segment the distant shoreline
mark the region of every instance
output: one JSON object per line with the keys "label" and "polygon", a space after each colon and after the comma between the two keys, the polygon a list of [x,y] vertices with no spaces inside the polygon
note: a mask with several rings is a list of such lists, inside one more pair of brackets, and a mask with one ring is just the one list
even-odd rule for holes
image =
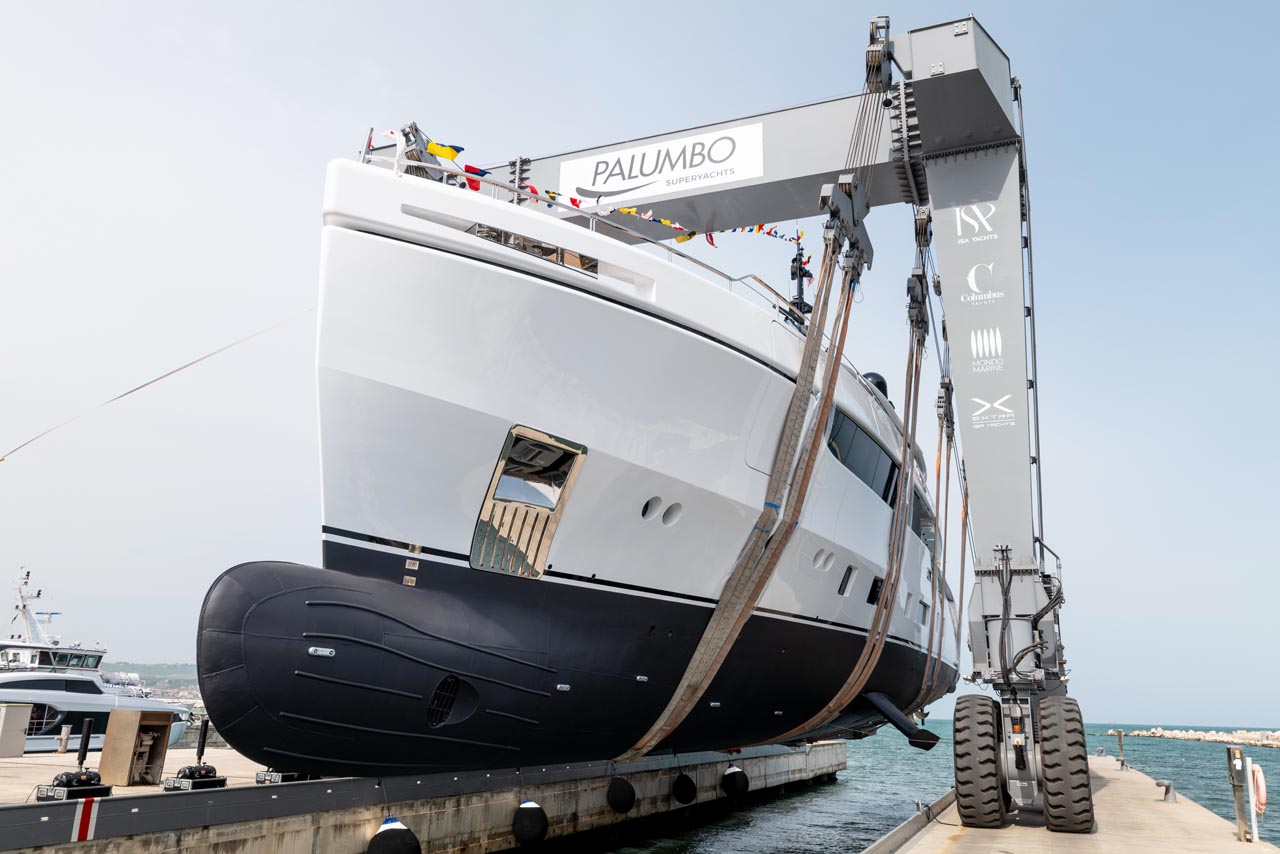
{"label": "distant shoreline", "polygon": [[1213,730],[1171,729],[1167,730],[1162,727],[1156,727],[1152,729],[1130,731],[1107,729],[1106,736],[1115,736],[1122,731],[1127,737],[1160,738],[1176,740],[1206,742],[1254,747],[1264,747],[1280,749],[1280,731],[1256,730],[1235,730],[1230,732]]}

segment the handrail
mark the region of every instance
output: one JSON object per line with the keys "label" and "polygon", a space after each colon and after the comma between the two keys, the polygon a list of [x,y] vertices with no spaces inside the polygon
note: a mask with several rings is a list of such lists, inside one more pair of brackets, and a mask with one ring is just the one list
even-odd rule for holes
{"label": "handrail", "polygon": [[643,242],[683,259],[731,284],[750,277],[758,282],[785,305],[790,305],[789,300],[780,294],[756,275],[750,274],[736,278],[705,262],[626,226],[609,220],[604,217],[539,193],[535,194],[513,184],[440,165],[423,163],[393,156],[377,155],[370,153],[364,156],[363,162],[369,163],[375,160],[390,163],[396,175],[402,174],[402,169],[413,167],[433,170],[469,181],[474,181],[508,191],[514,195],[555,206],[573,214],[618,230]]}

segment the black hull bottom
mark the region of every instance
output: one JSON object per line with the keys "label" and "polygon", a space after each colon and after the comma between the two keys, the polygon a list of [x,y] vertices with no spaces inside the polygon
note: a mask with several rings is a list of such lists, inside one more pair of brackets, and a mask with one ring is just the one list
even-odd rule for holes
{"label": "black hull bottom", "polygon": [[[269,767],[321,774],[370,776],[595,760],[621,754],[643,734],[665,707],[711,614],[708,605],[624,593],[599,587],[515,578],[425,558],[416,571],[405,571],[405,556],[327,541],[324,562],[343,571],[269,562],[240,565],[223,574],[209,590],[199,621],[198,664],[201,690],[212,724],[237,751]],[[854,665],[865,638],[815,623],[755,615],[697,708],[658,750],[684,752],[766,743],[802,723],[831,698]],[[920,649],[890,641],[866,690],[888,695],[901,708],[915,699],[926,659]],[[870,730],[884,719],[860,697],[834,722],[811,737]],[[945,667],[938,693],[954,688],[955,669]],[[403,586],[407,574],[417,586]]]}

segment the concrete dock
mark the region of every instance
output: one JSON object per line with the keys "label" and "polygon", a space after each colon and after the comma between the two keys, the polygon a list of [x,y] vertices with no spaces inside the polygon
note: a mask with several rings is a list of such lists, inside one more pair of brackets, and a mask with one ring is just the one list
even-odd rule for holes
{"label": "concrete dock", "polygon": [[1092,756],[1089,761],[1095,813],[1095,829],[1089,834],[1049,833],[1039,812],[1014,813],[1011,822],[1001,829],[969,829],[960,824],[951,792],[932,807],[909,820],[866,850],[866,854],[990,854],[1001,851],[1022,854],[1062,854],[1067,851],[1106,854],[1140,851],[1204,854],[1280,851],[1266,841],[1248,845],[1237,840],[1235,825],[1180,794],[1176,803],[1162,801],[1162,790],[1151,777],[1131,768],[1122,768],[1116,758]]}
{"label": "concrete dock", "polygon": [[[801,747],[768,746],[734,751],[650,757],[627,763],[600,762],[530,768],[404,776],[391,778],[342,778],[270,785],[251,785],[258,767],[227,751],[209,751],[205,758],[237,784],[225,789],[159,794],[154,787],[118,788],[114,796],[95,801],[88,816],[76,802],[23,803],[37,784],[46,784],[56,771],[74,767],[74,757],[42,755],[2,761],[0,777],[8,806],[0,806],[0,848],[5,851],[44,852],[67,850],[83,854],[185,852],[196,854],[361,854],[389,811],[418,836],[425,852],[496,852],[517,847],[512,820],[523,802],[534,801],[546,814],[549,839],[726,798],[724,782],[731,765],[747,775],[736,779],[741,788],[754,792],[796,783],[832,780],[845,766],[845,742],[825,742]],[[618,777],[634,788],[634,804],[622,811],[610,805],[609,790]],[[171,751],[165,770],[193,762],[192,751]],[[677,798],[679,777],[685,779],[687,804]]]}
{"label": "concrete dock", "polygon": [[[46,753],[27,754],[20,758],[0,758],[0,806],[26,803],[34,800],[36,786],[49,784],[54,775],[60,772],[76,770],[76,754],[74,750],[66,754]],[[227,786],[254,785],[256,772],[268,770],[248,760],[232,750],[212,748],[205,751],[205,761],[217,768],[220,775],[227,776]],[[196,749],[174,748],[168,751],[164,765],[164,776],[173,777],[182,766],[196,764]],[[137,795],[161,792],[161,785],[123,787],[116,789],[119,795]],[[99,753],[90,753],[85,767],[97,768]]]}

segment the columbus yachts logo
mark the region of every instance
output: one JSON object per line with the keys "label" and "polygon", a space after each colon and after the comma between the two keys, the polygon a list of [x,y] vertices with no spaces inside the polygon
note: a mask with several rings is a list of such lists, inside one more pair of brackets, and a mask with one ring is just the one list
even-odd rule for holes
{"label": "columbus yachts logo", "polygon": [[998,239],[999,235],[995,232],[990,219],[996,212],[996,204],[989,202],[955,207],[955,213],[957,244],[964,244]]}
{"label": "columbus yachts logo", "polygon": [[559,188],[583,199],[609,205],[617,202],[638,200],[677,191],[686,191],[761,176],[763,172],[762,124],[754,124],[618,150],[561,163]]}
{"label": "columbus yachts logo", "polygon": [[1006,295],[1003,291],[991,291],[984,288],[984,283],[991,279],[994,273],[994,262],[977,264],[970,268],[965,278],[970,293],[961,293],[961,302],[968,304],[985,304],[1000,300]]}

